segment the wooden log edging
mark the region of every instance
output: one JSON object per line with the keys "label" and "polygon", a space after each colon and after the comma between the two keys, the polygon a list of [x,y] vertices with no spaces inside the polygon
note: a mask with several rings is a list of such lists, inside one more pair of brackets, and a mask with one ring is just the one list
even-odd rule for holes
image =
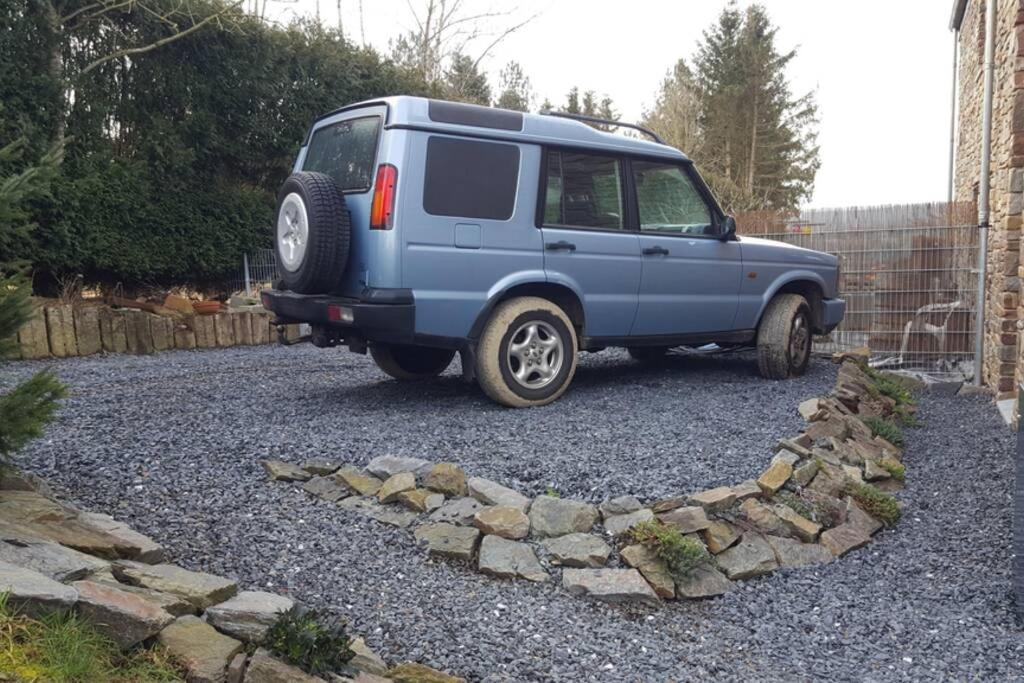
{"label": "wooden log edging", "polygon": [[[18,332],[19,351],[15,357],[25,360],[85,356],[101,353],[128,353],[142,355],[178,349],[204,349],[277,343],[277,329],[272,323],[274,316],[268,312],[225,312],[212,315],[184,315],[175,317],[153,314],[142,310],[95,305],[50,304],[37,306],[34,316]],[[299,336],[298,325],[289,325],[286,330],[287,337],[292,340]]]}

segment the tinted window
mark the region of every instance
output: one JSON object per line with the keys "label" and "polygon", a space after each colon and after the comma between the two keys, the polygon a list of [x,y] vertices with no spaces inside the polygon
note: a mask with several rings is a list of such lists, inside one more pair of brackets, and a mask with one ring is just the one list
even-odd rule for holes
{"label": "tinted window", "polygon": [[498,220],[507,220],[513,215],[518,179],[520,155],[516,145],[433,136],[428,139],[425,171],[423,205],[426,212],[433,215]]}
{"label": "tinted window", "polygon": [[623,228],[622,189],[620,163],[614,158],[564,151],[550,150],[547,155],[547,171],[544,224],[611,229]]}
{"label": "tinted window", "polygon": [[523,125],[523,117],[522,113],[482,106],[440,101],[430,101],[428,108],[428,115],[432,121],[497,129],[520,131]]}
{"label": "tinted window", "polygon": [[634,161],[632,165],[636,188],[641,231],[650,231],[695,234],[712,234],[714,229],[710,211],[703,198],[684,169],[676,165],[644,161]]}
{"label": "tinted window", "polygon": [[302,170],[324,173],[331,176],[343,191],[367,191],[372,185],[380,118],[375,116],[342,121],[316,130],[311,137]]}

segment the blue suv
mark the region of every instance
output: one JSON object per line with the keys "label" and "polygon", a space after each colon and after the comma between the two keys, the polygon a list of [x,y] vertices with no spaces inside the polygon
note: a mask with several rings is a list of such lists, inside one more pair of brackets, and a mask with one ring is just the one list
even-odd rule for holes
{"label": "blue suv", "polygon": [[344,345],[371,356],[383,371],[398,380],[420,380],[442,374],[458,351],[464,375],[502,405],[521,407],[549,404],[566,391],[576,370],[578,352],[625,346],[637,361],[655,362],[672,347],[684,345],[756,346],[761,374],[775,380],[802,374],[808,365],[813,334],[827,334],[841,322],[846,306],[840,295],[837,257],[776,242],[736,235],[735,220],[725,214],[688,158],[647,131],[652,141],[603,132],[568,114],[530,114],[413,97],[395,97],[349,105],[315,121],[279,194],[276,235],[280,280],[261,297],[280,323],[309,322],[315,346]]}

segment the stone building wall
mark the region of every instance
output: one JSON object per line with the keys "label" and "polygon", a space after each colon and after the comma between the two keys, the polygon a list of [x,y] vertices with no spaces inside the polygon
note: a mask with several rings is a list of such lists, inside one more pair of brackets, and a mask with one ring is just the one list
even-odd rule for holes
{"label": "stone building wall", "polygon": [[[999,0],[995,57],[990,190],[990,223],[987,261],[985,351],[982,379],[1001,398],[1013,396],[1016,382],[1021,380],[1021,366],[1018,345],[1018,319],[1024,320],[1024,311],[1019,312],[1021,267],[1019,255],[1024,183],[1024,0]],[[959,104],[955,175],[955,200],[977,199],[980,166],[985,28],[985,0],[969,0],[961,26],[959,50]]]}

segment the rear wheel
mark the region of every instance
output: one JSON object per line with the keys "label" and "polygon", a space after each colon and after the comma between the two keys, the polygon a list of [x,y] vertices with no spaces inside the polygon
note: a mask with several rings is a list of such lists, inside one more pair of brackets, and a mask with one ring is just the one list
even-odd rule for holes
{"label": "rear wheel", "polygon": [[442,373],[450,365],[455,353],[451,350],[416,346],[375,344],[370,347],[371,356],[380,369],[393,378],[402,381],[415,381],[434,378]]}
{"label": "rear wheel", "polygon": [[487,395],[497,402],[510,407],[525,407],[545,405],[559,398],[568,388],[576,369],[578,345],[576,333],[571,321],[560,307],[548,300],[537,297],[517,297],[499,304],[485,327],[477,348],[476,375],[481,386]]}
{"label": "rear wheel", "polygon": [[635,360],[642,363],[656,363],[664,359],[668,351],[668,347],[651,346],[653,347],[627,347],[628,354]]}
{"label": "rear wheel", "polygon": [[782,294],[776,296],[769,304],[758,329],[757,342],[758,367],[762,376],[771,379],[783,379],[803,375],[809,363],[812,339],[810,308],[805,298],[796,294]]}

